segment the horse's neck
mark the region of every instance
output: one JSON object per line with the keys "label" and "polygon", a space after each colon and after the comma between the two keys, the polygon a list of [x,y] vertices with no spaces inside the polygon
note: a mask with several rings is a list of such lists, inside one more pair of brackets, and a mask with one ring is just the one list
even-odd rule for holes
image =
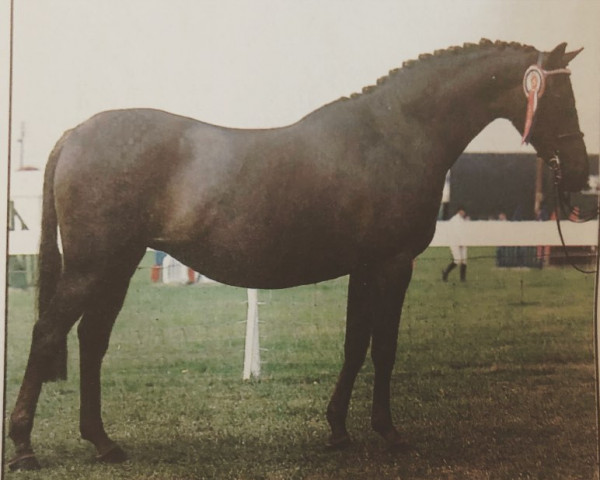
{"label": "horse's neck", "polygon": [[[371,93],[365,94],[365,100],[371,102],[374,116],[379,118],[390,140],[401,142],[407,140],[402,128],[421,137],[419,144],[428,144],[434,157],[430,161],[441,163],[440,170],[449,168],[471,141],[490,123],[501,116],[491,105],[490,82],[498,68],[499,57],[496,51],[489,49],[476,54],[448,56],[420,61],[417,65],[401,71]],[[508,73],[513,77],[509,83],[511,89],[520,84],[524,68],[532,54],[513,52],[508,56],[502,57],[502,74]],[[500,88],[508,88],[505,83]]]}

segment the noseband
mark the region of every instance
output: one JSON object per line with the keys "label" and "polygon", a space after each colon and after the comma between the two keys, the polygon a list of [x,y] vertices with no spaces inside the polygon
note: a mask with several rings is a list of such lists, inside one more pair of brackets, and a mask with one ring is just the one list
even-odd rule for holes
{"label": "noseband", "polygon": [[[559,150],[554,152],[552,157],[548,159],[544,159],[546,163],[549,167],[553,173],[554,182],[556,187],[558,188],[562,179],[562,173],[559,155]],[[584,136],[583,132],[580,131],[576,132],[572,132],[568,133],[558,134],[556,138],[559,140],[565,139],[573,137],[579,138],[583,138]]]}

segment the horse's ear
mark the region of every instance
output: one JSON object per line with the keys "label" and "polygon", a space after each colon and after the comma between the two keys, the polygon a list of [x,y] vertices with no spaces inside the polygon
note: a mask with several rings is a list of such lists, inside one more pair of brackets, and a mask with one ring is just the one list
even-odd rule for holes
{"label": "horse's ear", "polygon": [[567,66],[562,61],[563,57],[565,54],[567,43],[563,42],[555,47],[548,55],[547,64],[545,68],[549,69],[560,68]]}
{"label": "horse's ear", "polygon": [[548,55],[547,66],[546,68],[563,68],[567,66],[571,60],[577,56],[583,49],[583,48],[572,52],[566,53],[566,49],[567,43],[563,42],[555,47]]}
{"label": "horse's ear", "polygon": [[565,66],[569,64],[571,60],[572,60],[583,50],[583,46],[579,49],[571,52],[569,52],[563,55],[563,61]]}

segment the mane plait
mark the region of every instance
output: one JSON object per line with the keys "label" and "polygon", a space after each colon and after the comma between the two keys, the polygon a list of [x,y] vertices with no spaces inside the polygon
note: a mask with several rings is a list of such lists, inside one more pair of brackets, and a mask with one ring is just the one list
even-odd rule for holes
{"label": "mane plait", "polygon": [[389,78],[394,76],[406,69],[411,69],[417,66],[441,57],[456,56],[466,52],[494,48],[498,49],[512,48],[525,51],[532,51],[537,50],[532,46],[523,44],[516,42],[507,42],[498,40],[494,42],[486,38],[482,38],[478,43],[471,43],[467,42],[460,46],[451,46],[447,48],[435,50],[433,53],[423,53],[419,55],[417,59],[410,59],[403,62],[401,68],[395,68],[389,71],[388,74],[377,79],[376,84],[363,87],[362,92],[350,94],[350,98],[357,98],[363,94],[367,94],[374,91],[380,85],[386,83]]}
{"label": "mane plait", "polygon": [[516,42],[492,41],[486,38],[482,38],[479,43],[471,43],[467,42],[460,46],[452,46],[445,49],[436,50],[431,54],[426,53],[419,55],[418,59],[406,60],[402,65],[403,68],[410,68],[424,61],[435,58],[458,55],[462,53],[477,50],[481,50],[485,48],[513,48],[528,51],[532,51],[536,49],[532,46],[523,44]]}

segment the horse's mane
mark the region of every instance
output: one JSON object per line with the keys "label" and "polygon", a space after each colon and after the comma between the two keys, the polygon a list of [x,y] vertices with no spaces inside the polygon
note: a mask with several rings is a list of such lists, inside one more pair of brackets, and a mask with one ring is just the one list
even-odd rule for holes
{"label": "horse's mane", "polygon": [[363,87],[361,92],[351,94],[350,97],[342,97],[340,100],[354,99],[373,92],[379,86],[387,83],[390,78],[393,78],[406,71],[422,65],[427,64],[436,59],[445,58],[475,51],[488,51],[492,49],[500,50],[510,48],[520,50],[526,52],[531,52],[537,50],[532,46],[523,44],[516,42],[492,41],[483,37],[479,43],[465,43],[461,46],[452,46],[445,49],[436,50],[432,53],[422,53],[418,58],[404,61],[401,68],[395,68],[389,71],[388,74],[377,79],[376,84]]}

